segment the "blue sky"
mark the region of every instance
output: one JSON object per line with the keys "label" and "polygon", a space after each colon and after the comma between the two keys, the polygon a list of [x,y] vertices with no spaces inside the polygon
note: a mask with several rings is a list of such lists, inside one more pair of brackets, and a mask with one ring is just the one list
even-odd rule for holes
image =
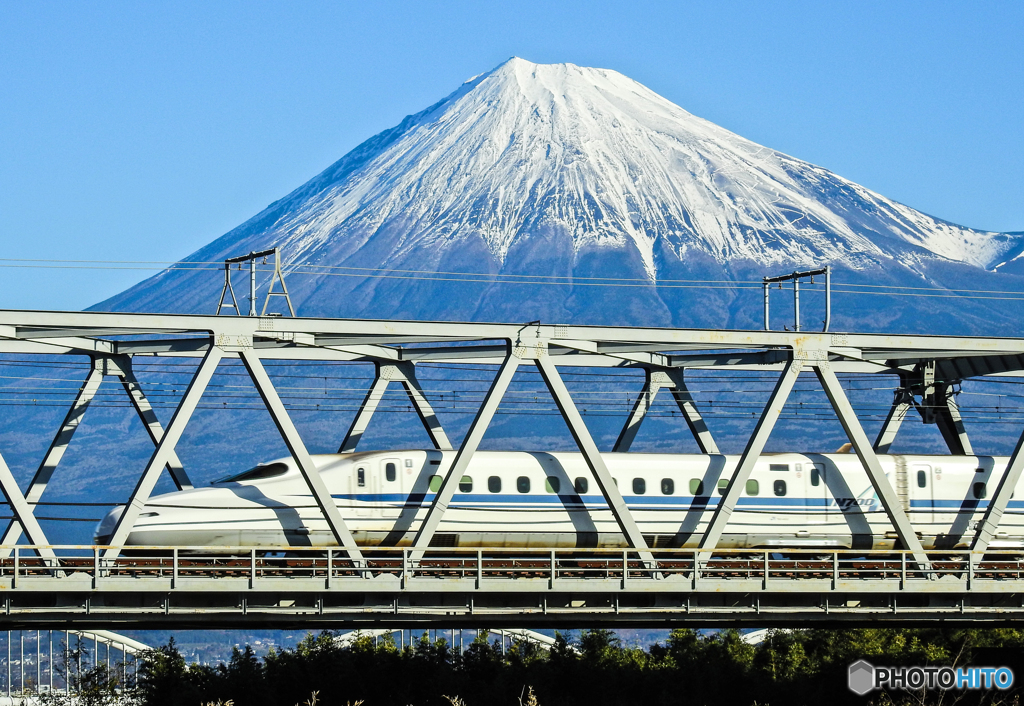
{"label": "blue sky", "polygon": [[[151,261],[175,261],[224,233],[307,180],[363,140],[447,95],[463,81],[515,55],[540,63],[566,62],[617,69],[698,115],[758,142],[817,164],[927,213],[974,228],[1024,231],[1024,3],[616,2],[383,2],[365,3],[231,2],[0,3],[0,235],[4,258]],[[139,270],[1,268],[0,308],[79,309],[108,297],[150,273]]]}

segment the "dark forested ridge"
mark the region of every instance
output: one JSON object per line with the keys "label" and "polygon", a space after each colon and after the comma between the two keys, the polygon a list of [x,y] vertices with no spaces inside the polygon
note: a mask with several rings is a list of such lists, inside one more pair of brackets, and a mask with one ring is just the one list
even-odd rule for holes
{"label": "dark forested ridge", "polygon": [[[541,706],[662,705],[674,704],[763,706],[813,704],[1018,704],[1024,673],[1019,667],[1024,650],[1024,631],[1015,629],[816,629],[772,632],[760,645],[747,645],[733,629],[706,635],[688,629],[674,630],[667,641],[646,649],[625,647],[612,631],[594,630],[559,635],[550,653],[532,644],[518,643],[505,654],[483,634],[461,656],[443,640],[422,640],[402,650],[390,639],[361,638],[348,645],[339,645],[333,632],[310,635],[295,648],[271,652],[260,660],[249,647],[235,652],[229,663],[215,667],[187,664],[172,642],[148,654],[139,675],[138,696],[145,706],[194,706],[231,700],[235,706],[287,706],[313,701],[323,706],[363,703],[367,706],[447,706],[461,702],[467,706],[537,704]],[[858,697],[847,689],[847,666],[863,657],[876,665],[1009,666],[1018,677],[1009,691],[872,692],[868,697]]]}

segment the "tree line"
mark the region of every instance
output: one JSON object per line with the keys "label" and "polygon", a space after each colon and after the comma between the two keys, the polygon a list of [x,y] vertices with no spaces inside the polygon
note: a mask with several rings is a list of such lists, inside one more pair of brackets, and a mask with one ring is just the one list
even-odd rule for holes
{"label": "tree line", "polygon": [[455,702],[472,706],[537,704],[541,706],[702,705],[765,706],[771,704],[983,704],[1018,703],[1024,672],[1015,669],[1018,683],[1010,691],[876,692],[860,698],[847,689],[848,665],[862,658],[879,665],[1017,666],[1024,651],[1024,631],[1010,628],[966,629],[826,629],[771,631],[762,644],[748,645],[736,630],[702,633],[689,629],[674,630],[666,641],[645,649],[624,645],[612,630],[588,630],[577,633],[558,633],[550,651],[521,640],[503,652],[498,642],[482,632],[460,655],[445,639],[430,640],[426,635],[401,650],[389,636],[376,640],[366,635],[342,645],[333,631],[310,634],[293,649],[273,650],[260,659],[250,647],[235,649],[228,663],[217,666],[188,664],[173,642],[145,654],[134,695],[143,706],[195,706],[231,702],[236,706],[288,706],[313,701],[324,706],[362,704],[369,706],[449,706]]}

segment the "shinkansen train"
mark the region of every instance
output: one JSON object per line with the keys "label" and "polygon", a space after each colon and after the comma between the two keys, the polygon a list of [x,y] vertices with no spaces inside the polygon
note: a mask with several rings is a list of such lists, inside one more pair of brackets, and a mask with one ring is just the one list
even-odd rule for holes
{"label": "shinkansen train", "polygon": [[[432,540],[432,547],[621,547],[625,544],[617,523],[583,457],[577,453],[509,452],[478,451],[473,457]],[[854,455],[778,453],[761,455],[719,543],[720,548],[817,548],[892,549],[897,537],[859,459]],[[153,496],[146,504],[128,538],[128,545],[163,546],[329,546],[337,544],[293,459],[285,458],[261,465],[205,487]],[[406,450],[313,456],[315,464],[357,543],[366,546],[410,546],[457,452]],[[651,548],[696,547],[738,462],[738,455],[603,454],[613,479]],[[1008,463],[1006,457],[882,455],[879,461],[926,549],[966,548]],[[1011,499],[991,548],[1024,547],[1024,500]],[[124,507],[114,508],[97,526],[95,542],[107,544]]]}

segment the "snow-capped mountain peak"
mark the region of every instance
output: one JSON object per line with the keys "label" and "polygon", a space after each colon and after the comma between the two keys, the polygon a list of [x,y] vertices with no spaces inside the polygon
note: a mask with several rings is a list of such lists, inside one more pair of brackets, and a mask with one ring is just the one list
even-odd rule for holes
{"label": "snow-capped mountain peak", "polygon": [[[973,230],[936,219],[888,199],[827,170],[757,144],[694,115],[616,71],[565,64],[536,64],[514,57],[489,72],[471,78],[444,99],[366,141],[310,181],[187,259],[212,261],[277,245],[302,276],[289,286],[306,315],[572,321],[728,325],[749,324],[752,315],[738,299],[695,308],[685,302],[691,291],[666,284],[672,279],[733,280],[829,263],[862,281],[941,283],[943,277],[975,277],[1022,254],[1024,236]],[[179,310],[206,311],[220,290],[220,281],[204,273],[168,270],[98,306],[103,308],[158,309],[173,300]],[[482,273],[473,286],[423,279],[420,274],[365,277],[381,270]],[[486,279],[496,275],[556,277],[560,285],[510,291]],[[632,290],[588,290],[581,277],[633,281]],[[313,272],[301,265],[356,269]],[[901,302],[896,316],[911,316]]]}
{"label": "snow-capped mountain peak", "polygon": [[974,231],[931,218],[812,165],[754,143],[692,114],[618,72],[563,64],[539,65],[514,57],[492,71],[469,80],[446,99],[369,141],[288,198],[288,214],[275,228],[298,259],[333,242],[342,257],[355,252],[368,235],[397,218],[407,226],[392,256],[399,259],[412,248],[444,248],[467,238],[481,238],[499,270],[517,237],[537,229],[556,230],[571,240],[574,253],[588,247],[635,247],[649,278],[657,279],[654,244],[661,238],[680,259],[694,249],[723,262],[742,257],[766,265],[844,260],[854,267],[866,267],[897,255],[910,245],[945,258],[986,268],[1000,261],[1013,244],[999,234]]}

